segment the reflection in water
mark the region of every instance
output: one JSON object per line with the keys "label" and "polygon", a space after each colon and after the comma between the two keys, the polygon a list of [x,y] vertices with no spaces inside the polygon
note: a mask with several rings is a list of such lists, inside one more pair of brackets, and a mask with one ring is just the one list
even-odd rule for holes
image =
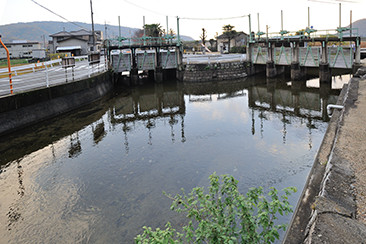
{"label": "reflection in water", "polygon": [[25,193],[25,188],[23,184],[23,169],[20,163],[21,160],[17,160],[16,163],[17,167],[18,183],[19,186],[18,187],[17,193],[19,197],[18,196],[18,201],[17,201],[9,207],[9,212],[6,214],[8,218],[8,222],[9,220],[7,227],[9,232],[11,229],[12,225],[22,219],[22,215],[20,209],[20,208],[17,203],[24,195]]}
{"label": "reflection in water", "polygon": [[81,141],[80,143],[78,132],[74,133],[77,135],[73,136],[75,135],[70,135],[70,142],[69,153],[69,157],[71,158],[78,157],[76,156],[80,155],[82,149],[81,146]]}
{"label": "reflection in water", "polygon": [[[141,226],[163,227],[168,220],[178,228],[185,218],[169,210],[170,201],[162,196],[161,191],[176,194],[182,187],[187,189],[208,184],[208,176],[214,172],[231,174],[239,180],[242,191],[254,186],[282,188],[295,185],[300,191],[289,200],[295,205],[327,126],[326,104],[336,102],[339,90],[331,90],[330,86],[312,87],[303,82],[285,82],[278,80],[269,81],[256,77],[244,81],[198,84],[173,83],[169,84],[147,85],[126,91],[106,101],[94,104],[81,110],[47,122],[17,136],[13,135],[0,140],[1,155],[0,192],[0,234],[5,243],[74,243],[78,242],[105,243],[132,243],[135,236],[142,231]],[[289,216],[281,219],[288,222]]]}
{"label": "reflection in water", "polygon": [[106,134],[104,126],[105,126],[103,121],[98,123],[97,123],[95,127],[94,126],[94,125],[92,126],[93,136],[94,143],[97,144],[101,141]]}

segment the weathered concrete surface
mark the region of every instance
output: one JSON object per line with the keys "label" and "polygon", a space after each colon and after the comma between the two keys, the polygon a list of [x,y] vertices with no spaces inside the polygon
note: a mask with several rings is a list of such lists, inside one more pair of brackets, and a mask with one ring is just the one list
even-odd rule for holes
{"label": "weathered concrete surface", "polygon": [[[321,183],[324,175],[328,159],[332,150],[338,126],[338,121],[341,113],[337,110],[335,110],[329,122],[329,124],[321,145],[319,149],[312,168],[310,172],[306,183],[290,224],[287,231],[284,241],[284,243],[303,243],[305,236],[305,231],[311,217],[312,209],[312,205],[314,202],[316,197],[319,193],[321,187]],[[337,102],[338,105],[342,104],[345,95],[347,90],[346,86],[342,91]]]}
{"label": "weathered concrete surface", "polygon": [[[366,243],[366,194],[366,129],[365,125],[366,119],[366,81],[362,70],[358,73],[361,78],[353,78],[343,91],[345,98],[342,103],[344,109],[334,114],[331,121],[306,185],[288,232],[283,243]],[[319,175],[323,176],[319,185]]]}
{"label": "weathered concrete surface", "polygon": [[109,92],[114,86],[114,82],[109,72],[107,72],[90,78],[78,81],[36,90],[4,97],[0,99],[0,135],[12,132],[28,126],[70,111],[77,108],[90,103],[100,98]]}

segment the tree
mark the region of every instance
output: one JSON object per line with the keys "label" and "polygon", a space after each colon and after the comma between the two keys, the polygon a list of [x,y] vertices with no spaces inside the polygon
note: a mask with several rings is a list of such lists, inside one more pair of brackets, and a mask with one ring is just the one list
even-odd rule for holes
{"label": "tree", "polygon": [[200,38],[201,40],[203,45],[205,45],[206,40],[207,36],[206,31],[203,27],[202,30],[202,35],[201,33]]}
{"label": "tree", "polygon": [[145,34],[146,36],[155,37],[161,37],[163,33],[162,28],[160,24],[145,24]]}
{"label": "tree", "polygon": [[210,45],[211,52],[212,51],[217,51],[217,47],[215,46],[214,48],[214,44],[217,44],[217,41],[211,38],[209,41]]}
{"label": "tree", "polygon": [[237,31],[233,29],[235,28],[235,27],[229,24],[230,25],[227,25],[223,26],[223,33],[226,37],[228,40],[228,50],[230,53],[230,43],[233,38],[237,35]]}

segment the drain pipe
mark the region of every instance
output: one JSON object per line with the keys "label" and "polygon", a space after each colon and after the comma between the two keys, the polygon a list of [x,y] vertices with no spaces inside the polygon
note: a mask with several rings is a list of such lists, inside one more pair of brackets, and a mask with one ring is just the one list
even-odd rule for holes
{"label": "drain pipe", "polygon": [[328,104],[327,107],[327,111],[328,115],[332,115],[334,109],[336,109],[341,110],[345,107],[342,105]]}

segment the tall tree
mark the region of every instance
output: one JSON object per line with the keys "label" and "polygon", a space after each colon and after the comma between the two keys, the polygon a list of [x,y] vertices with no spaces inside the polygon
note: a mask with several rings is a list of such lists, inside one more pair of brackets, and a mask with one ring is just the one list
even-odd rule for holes
{"label": "tall tree", "polygon": [[235,28],[235,27],[229,24],[230,25],[227,25],[223,26],[223,33],[226,37],[228,40],[228,50],[230,53],[230,43],[233,38],[237,35],[237,31],[233,29]]}
{"label": "tall tree", "polygon": [[200,37],[201,40],[203,45],[205,45],[206,40],[207,36],[207,33],[205,29],[203,27],[202,29],[202,33]]}

